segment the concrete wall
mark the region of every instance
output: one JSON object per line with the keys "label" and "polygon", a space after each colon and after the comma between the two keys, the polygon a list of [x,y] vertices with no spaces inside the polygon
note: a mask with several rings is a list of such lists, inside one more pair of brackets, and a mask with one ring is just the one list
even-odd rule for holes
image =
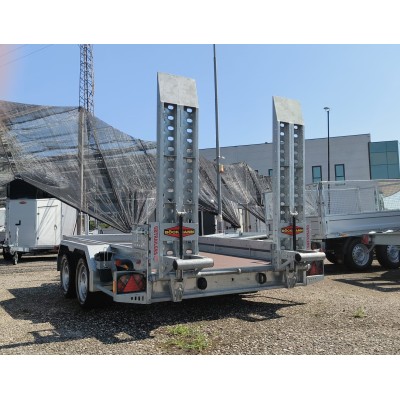
{"label": "concrete wall", "polygon": [[[221,160],[221,163],[231,164],[241,162],[245,162],[254,169],[258,170],[260,174],[268,175],[268,168],[272,168],[272,144],[268,143],[262,143],[260,144],[256,144],[236,146],[221,147],[221,156],[226,158]],[[209,160],[216,160],[216,153],[215,148],[209,148],[207,149],[200,149],[200,155]]]}
{"label": "concrete wall", "polygon": [[[330,152],[331,180],[335,180],[335,164],[345,164],[345,176],[346,180],[365,180],[370,179],[369,161],[368,144],[371,139],[370,134],[362,134],[337,137],[330,137]],[[240,162],[245,162],[261,174],[268,175],[268,170],[273,168],[272,143],[257,144],[237,146],[221,147],[221,156],[226,158],[220,162],[228,164]],[[316,166],[320,165],[322,168],[322,179],[326,181],[328,177],[327,170],[327,138],[305,140],[305,178],[306,184],[312,183],[312,166]],[[215,148],[210,148],[206,149],[200,149],[200,155],[210,160],[215,160]]]}
{"label": "concrete wall", "polygon": [[[330,137],[330,179],[335,181],[335,164],[344,164],[345,168],[345,176],[346,180],[366,180],[370,179],[369,156],[368,144],[370,141],[370,134],[353,135],[338,137]],[[305,144],[306,160],[305,164],[306,184],[312,183],[312,166],[318,165],[322,165],[322,180],[328,180],[327,147],[327,138],[321,139],[308,139]]]}

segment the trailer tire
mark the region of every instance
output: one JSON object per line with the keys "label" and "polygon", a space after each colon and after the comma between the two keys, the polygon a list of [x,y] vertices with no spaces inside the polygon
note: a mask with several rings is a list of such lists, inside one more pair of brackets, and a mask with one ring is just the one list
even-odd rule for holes
{"label": "trailer tire", "polygon": [[95,296],[98,294],[89,291],[89,271],[88,266],[84,258],[80,258],[77,263],[75,281],[76,290],[76,294],[79,304],[84,308],[89,308],[93,306],[98,296]]}
{"label": "trailer tire", "polygon": [[400,262],[399,251],[396,246],[388,245],[377,245],[375,249],[376,257],[378,261],[381,266],[390,269],[395,269],[400,267]]}
{"label": "trailer tire", "polygon": [[327,260],[333,264],[338,264],[338,262],[337,258],[335,254],[331,252],[325,252],[326,258]]}
{"label": "trailer tire", "polygon": [[369,250],[367,246],[361,242],[361,238],[357,238],[350,242],[345,255],[345,262],[347,267],[353,270],[359,271],[363,271],[367,269],[371,266],[373,259],[373,252]]}
{"label": "trailer tire", "polygon": [[11,261],[13,259],[13,255],[8,251],[4,248],[3,249],[3,256],[4,260],[9,261]]}
{"label": "trailer tire", "polygon": [[60,269],[60,284],[64,294],[65,298],[71,298],[76,297],[75,280],[75,275],[76,271],[75,267],[71,261],[70,257],[65,253],[61,255],[59,263]]}

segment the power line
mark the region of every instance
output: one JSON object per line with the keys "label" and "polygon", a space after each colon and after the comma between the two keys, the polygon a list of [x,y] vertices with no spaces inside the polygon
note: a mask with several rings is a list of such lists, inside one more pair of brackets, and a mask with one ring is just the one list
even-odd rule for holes
{"label": "power line", "polygon": [[23,47],[27,46],[26,43],[25,45],[21,45],[17,47],[15,47],[12,49],[4,53],[0,54],[0,58],[4,57],[9,54],[14,52]]}
{"label": "power line", "polygon": [[29,56],[45,49],[51,46],[54,46],[51,44],[42,47],[23,56],[17,58],[6,63],[2,64],[0,64],[0,68],[8,65],[15,62],[20,60]]}

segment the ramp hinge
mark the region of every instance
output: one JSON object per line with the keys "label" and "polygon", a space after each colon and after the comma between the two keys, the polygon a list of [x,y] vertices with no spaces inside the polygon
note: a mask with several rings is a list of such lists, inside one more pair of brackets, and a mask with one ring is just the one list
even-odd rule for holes
{"label": "ramp hinge", "polygon": [[178,302],[182,301],[184,291],[184,287],[183,280],[178,280],[171,278],[170,283],[170,288],[173,302]]}
{"label": "ramp hinge", "polygon": [[290,289],[294,287],[296,285],[297,281],[297,268],[291,269],[288,267],[287,266],[285,276],[287,288]]}

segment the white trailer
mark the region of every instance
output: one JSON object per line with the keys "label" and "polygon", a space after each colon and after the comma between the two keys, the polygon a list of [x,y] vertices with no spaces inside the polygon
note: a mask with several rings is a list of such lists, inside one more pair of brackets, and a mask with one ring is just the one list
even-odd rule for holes
{"label": "white trailer", "polygon": [[6,209],[5,207],[1,207],[0,210],[0,243],[3,243],[5,238],[5,219]]}
{"label": "white trailer", "polygon": [[[198,249],[198,215],[199,169],[197,128],[198,120],[198,103],[195,81],[187,78],[158,73],[157,157],[158,165],[156,222],[134,227],[132,234],[108,235],[98,235],[66,237],[61,241],[58,257],[57,268],[60,272],[61,287],[66,297],[77,297],[79,304],[84,307],[90,306],[99,293],[105,293],[116,302],[144,304],[166,301],[180,302],[184,299],[238,293],[244,293],[276,288],[286,288],[318,282],[323,279],[323,253],[303,248],[306,243],[303,211],[304,173],[303,168],[304,148],[303,124],[299,104],[288,99],[274,98],[274,136],[277,170],[282,171],[277,184],[275,235],[276,239],[272,263],[265,260],[254,262],[247,260],[247,264],[239,266],[235,263],[227,267],[216,268],[213,257],[200,255]],[[295,224],[294,234],[288,236],[286,231]]]}
{"label": "white trailer", "polygon": [[400,264],[398,248],[390,244],[379,243],[375,245],[367,238],[371,232],[380,232],[400,229],[400,203],[396,194],[400,192],[400,180],[371,180],[369,181],[344,181],[322,182],[310,186],[306,188],[307,220],[311,228],[311,238],[314,248],[321,248],[326,254],[327,259],[333,263],[343,263],[351,269],[362,270],[369,268],[375,255],[379,263],[386,268],[398,268]]}
{"label": "white trailer", "polygon": [[19,258],[24,254],[28,253],[32,254],[47,253],[57,253],[59,245],[64,234],[72,235],[76,226],[76,210],[57,199],[53,198],[42,198],[38,199],[26,198],[20,198],[18,199],[7,199],[6,203],[5,226],[5,238],[3,244],[3,257],[7,260],[12,260],[15,265]]}

